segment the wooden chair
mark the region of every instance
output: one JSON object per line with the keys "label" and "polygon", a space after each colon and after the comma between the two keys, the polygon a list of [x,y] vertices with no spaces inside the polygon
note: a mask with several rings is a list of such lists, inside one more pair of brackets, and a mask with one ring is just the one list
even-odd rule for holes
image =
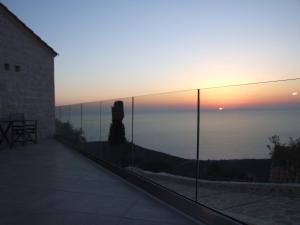
{"label": "wooden chair", "polygon": [[37,120],[25,120],[24,123],[25,143],[31,143],[29,142],[37,144]]}
{"label": "wooden chair", "polygon": [[10,134],[11,122],[9,120],[8,116],[6,117],[1,117],[0,120],[0,147],[2,143],[4,143],[4,147],[7,143],[9,147],[10,145]]}
{"label": "wooden chair", "polygon": [[23,146],[27,143],[37,143],[37,120],[25,120],[25,117],[23,113],[17,113],[15,114],[11,114],[9,119],[11,122],[11,146],[12,148],[15,143],[21,143]]}
{"label": "wooden chair", "polygon": [[10,114],[9,119],[11,122],[11,146],[12,148],[15,143],[22,143],[24,146],[26,142],[25,135],[25,127],[24,114],[22,113],[16,113],[14,114]]}

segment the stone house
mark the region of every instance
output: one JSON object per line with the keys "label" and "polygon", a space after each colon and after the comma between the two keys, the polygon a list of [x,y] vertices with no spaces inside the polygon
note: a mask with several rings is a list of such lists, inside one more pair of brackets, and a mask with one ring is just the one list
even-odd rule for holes
{"label": "stone house", "polygon": [[55,113],[54,78],[54,59],[57,53],[0,2],[0,118],[8,115],[12,113],[24,113],[26,119],[33,119],[38,121],[38,137],[43,138],[53,136],[55,129]]}

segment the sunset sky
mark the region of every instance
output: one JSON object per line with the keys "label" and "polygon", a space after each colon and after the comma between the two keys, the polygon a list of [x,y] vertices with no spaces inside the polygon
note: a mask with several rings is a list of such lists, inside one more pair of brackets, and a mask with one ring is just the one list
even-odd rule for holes
{"label": "sunset sky", "polygon": [[249,1],[211,0],[204,1],[200,0],[191,1],[187,0],[150,0],[146,1],[134,0],[105,1],[95,0],[83,1],[59,0],[1,0],[4,4],[60,54],[55,61],[56,105],[106,99],[159,92],[207,87],[252,82],[300,77],[300,0],[253,0]]}

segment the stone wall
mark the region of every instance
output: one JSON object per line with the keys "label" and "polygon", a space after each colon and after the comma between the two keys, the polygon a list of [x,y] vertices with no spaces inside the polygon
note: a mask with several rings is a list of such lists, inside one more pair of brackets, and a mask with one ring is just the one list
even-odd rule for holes
{"label": "stone wall", "polygon": [[[300,196],[300,184],[282,183],[281,184],[275,183],[267,183],[245,182],[223,181],[214,181],[198,179],[198,188],[203,188],[220,191],[222,192],[226,191],[230,192],[243,193],[268,194],[272,194],[282,196]],[[142,170],[138,168],[132,167],[127,167],[126,169],[133,172],[152,180],[159,184],[164,185],[172,189],[179,185],[184,186],[186,191],[188,187],[195,189],[195,179],[164,173],[156,173]]]}
{"label": "stone wall", "polygon": [[48,137],[54,134],[54,121],[55,117],[54,100],[54,53],[41,42],[29,31],[0,7],[0,117],[5,116],[11,113],[25,113],[25,119],[34,119],[38,121],[38,134],[39,138],[43,138]]}
{"label": "stone wall", "polygon": [[299,169],[293,173],[291,175],[291,172],[286,169],[287,168],[276,166],[272,166],[271,168],[269,181],[271,182],[280,183],[300,183],[300,173]]}

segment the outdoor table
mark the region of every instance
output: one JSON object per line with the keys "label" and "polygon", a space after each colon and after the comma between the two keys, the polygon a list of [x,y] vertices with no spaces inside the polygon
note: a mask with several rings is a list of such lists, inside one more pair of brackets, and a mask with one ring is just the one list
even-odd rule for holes
{"label": "outdoor table", "polygon": [[12,125],[13,121],[7,120],[0,120],[0,144],[4,141],[6,141],[9,146],[11,145],[11,142],[8,136],[9,135],[9,131]]}

